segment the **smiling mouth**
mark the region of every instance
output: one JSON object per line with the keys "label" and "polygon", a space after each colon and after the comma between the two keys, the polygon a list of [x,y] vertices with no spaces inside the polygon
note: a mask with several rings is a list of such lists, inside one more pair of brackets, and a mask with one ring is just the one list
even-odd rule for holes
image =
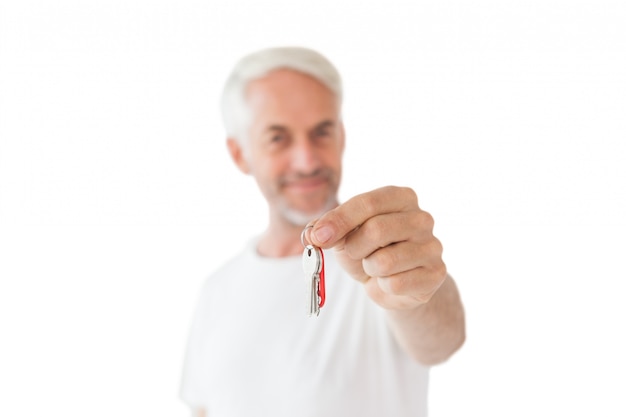
{"label": "smiling mouth", "polygon": [[312,190],[326,185],[330,182],[331,174],[328,169],[323,171],[317,171],[310,175],[296,175],[285,177],[282,179],[280,183],[283,188],[306,191]]}
{"label": "smiling mouth", "polygon": [[317,178],[315,179],[306,180],[292,181],[285,184],[284,183],[284,187],[288,189],[305,192],[314,190],[326,185],[329,182],[325,179],[321,178]]}

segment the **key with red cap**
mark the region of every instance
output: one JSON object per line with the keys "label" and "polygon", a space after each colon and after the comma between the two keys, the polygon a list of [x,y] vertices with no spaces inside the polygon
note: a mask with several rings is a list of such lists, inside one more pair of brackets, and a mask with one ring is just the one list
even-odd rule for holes
{"label": "key with red cap", "polygon": [[320,309],[324,304],[325,300],[325,289],[324,264],[323,253],[321,249],[311,245],[306,245],[302,257],[303,269],[305,274],[306,286],[307,313],[309,317],[314,315],[318,317]]}

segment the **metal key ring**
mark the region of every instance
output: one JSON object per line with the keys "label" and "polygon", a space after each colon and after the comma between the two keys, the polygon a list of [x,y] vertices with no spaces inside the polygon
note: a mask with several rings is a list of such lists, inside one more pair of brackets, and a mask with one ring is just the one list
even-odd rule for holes
{"label": "metal key ring", "polygon": [[307,247],[307,244],[305,244],[304,239],[306,230],[309,228],[313,228],[315,226],[313,225],[307,225],[303,230],[301,234],[301,242],[304,247]]}

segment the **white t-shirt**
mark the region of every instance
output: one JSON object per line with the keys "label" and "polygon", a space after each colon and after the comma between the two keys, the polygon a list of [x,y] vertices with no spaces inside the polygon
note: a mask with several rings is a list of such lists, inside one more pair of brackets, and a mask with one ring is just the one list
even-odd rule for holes
{"label": "white t-shirt", "polygon": [[331,250],[325,252],[326,302],[318,317],[308,317],[306,311],[306,287],[300,256],[284,258],[264,258],[256,253],[256,240],[252,240],[243,251],[209,278],[202,289],[191,329],[184,366],[181,391],[181,398],[193,408],[205,408],[209,417],[249,417],[253,416],[292,417],[404,416],[419,417],[427,415],[428,368],[415,362],[402,352],[389,331],[383,310],[367,297],[363,287],[340,268]]}

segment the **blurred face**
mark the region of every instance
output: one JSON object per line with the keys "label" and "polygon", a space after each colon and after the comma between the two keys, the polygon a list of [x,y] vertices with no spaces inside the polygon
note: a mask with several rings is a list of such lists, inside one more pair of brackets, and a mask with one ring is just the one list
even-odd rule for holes
{"label": "blurred face", "polygon": [[250,83],[247,90],[247,99],[252,115],[252,119],[246,142],[242,144],[234,140],[229,140],[229,148],[234,159],[241,170],[254,176],[261,191],[268,202],[271,216],[300,227],[337,205],[337,194],[341,176],[341,161],[344,145],[344,132],[339,116],[339,106],[335,97],[329,89],[313,78],[293,70],[278,70]]}

